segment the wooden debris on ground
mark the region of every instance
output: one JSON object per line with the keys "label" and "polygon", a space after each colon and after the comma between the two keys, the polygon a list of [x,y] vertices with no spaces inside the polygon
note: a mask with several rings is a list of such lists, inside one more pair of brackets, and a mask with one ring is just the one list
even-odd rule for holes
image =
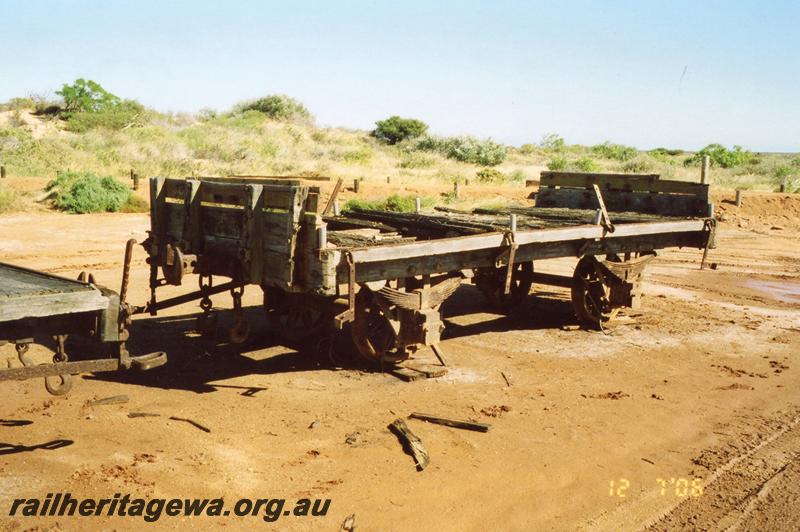
{"label": "wooden debris on ground", "polygon": [[205,432],[210,433],[211,429],[191,419],[174,416],[169,417],[170,420],[179,421],[183,422],[188,423]]}
{"label": "wooden debris on ground", "polygon": [[492,425],[468,421],[457,420],[416,412],[409,415],[410,418],[418,419],[432,423],[443,425],[451,427],[480,432],[487,432]]}
{"label": "wooden debris on ground", "polygon": [[353,513],[345,518],[340,528],[340,532],[351,532],[355,531],[355,514]]}
{"label": "wooden debris on ground", "polygon": [[130,398],[126,395],[118,395],[100,399],[87,401],[86,406],[97,406],[119,404],[123,404],[129,402]]}
{"label": "wooden debris on ground", "polygon": [[398,437],[403,444],[405,450],[414,457],[418,470],[422,471],[429,465],[429,455],[420,438],[411,431],[403,419],[398,418],[387,427]]}
{"label": "wooden debris on ground", "polygon": [[140,412],[129,412],[128,414],[128,418],[132,418],[153,417],[160,417],[160,414],[156,413]]}
{"label": "wooden debris on ground", "polygon": [[448,368],[438,365],[429,364],[415,365],[408,365],[395,367],[389,370],[388,373],[406,382],[410,382],[422,379],[435,378],[443,376],[448,372]]}

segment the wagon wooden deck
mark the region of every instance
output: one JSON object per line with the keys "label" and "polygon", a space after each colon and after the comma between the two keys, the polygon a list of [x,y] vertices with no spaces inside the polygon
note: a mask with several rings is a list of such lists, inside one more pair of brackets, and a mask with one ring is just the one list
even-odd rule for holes
{"label": "wagon wooden deck", "polygon": [[[72,376],[79,373],[109,371],[132,368],[149,369],[167,362],[165,353],[156,353],[134,357],[130,356],[125,348],[127,333],[125,318],[126,309],[118,294],[105,288],[96,286],[87,276],[82,280],[73,280],[0,262],[0,344],[14,343],[21,366],[0,370],[0,381],[13,379],[20,380],[44,376],[46,389],[54,395],[63,395],[71,389],[73,381]],[[91,360],[69,360],[65,345],[67,336],[73,334],[84,335],[107,347],[106,353],[109,358]],[[55,341],[56,349],[52,364],[36,365],[27,353],[31,343],[48,343]],[[117,358],[110,358],[115,353]]]}
{"label": "wagon wooden deck", "polygon": [[[475,283],[493,305],[513,305],[528,296],[532,282],[570,287],[577,317],[596,326],[610,319],[618,308],[638,305],[642,270],[660,248],[679,247],[706,249],[713,244],[714,225],[706,185],[658,180],[658,176],[630,176],[545,173],[535,207],[463,212],[450,209],[413,213],[355,210],[339,216],[323,216],[319,207],[319,188],[304,186],[300,180],[206,178],[202,179],[151,179],[152,229],[145,246],[150,256],[152,297],[145,309],[153,313],[167,304],[156,300],[155,291],[162,284],[180,284],[187,274],[200,274],[200,290],[185,297],[201,298],[203,310],[210,311],[210,295],[232,288],[237,319],[230,339],[242,340],[247,332],[236,297],[246,284],[260,285],[265,295],[265,306],[273,323],[286,337],[300,339],[328,329],[349,327],[358,351],[367,358],[382,361],[403,359],[419,347],[431,346],[443,362],[438,345],[443,325],[438,314],[440,305],[465,279]],[[534,261],[571,256],[578,260],[573,277],[546,275],[534,271]],[[212,287],[211,277],[222,275],[231,280],[221,287]]]}

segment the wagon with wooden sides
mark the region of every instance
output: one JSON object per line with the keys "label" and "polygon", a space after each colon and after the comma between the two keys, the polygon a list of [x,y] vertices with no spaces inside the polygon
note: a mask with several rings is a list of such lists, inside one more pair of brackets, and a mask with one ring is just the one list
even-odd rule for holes
{"label": "wagon with wooden sides", "polygon": [[[151,299],[140,311],[154,312],[171,305],[199,298],[205,321],[211,317],[211,295],[229,290],[234,298],[234,325],[229,329],[230,341],[243,342],[250,330],[241,310],[241,291],[248,285],[259,285],[264,292],[264,307],[273,325],[287,338],[296,340],[347,327],[358,352],[369,360],[397,362],[428,345],[444,364],[439,342],[444,328],[439,307],[467,279],[497,305],[511,305],[527,297],[533,283],[569,287],[576,315],[587,324],[602,325],[618,308],[638,306],[642,271],[658,250],[677,246],[707,250],[713,244],[714,224],[706,185],[663,180],[656,176],[550,173],[542,174],[535,207],[463,212],[441,209],[430,212],[402,213],[354,209],[343,215],[325,215],[319,207],[320,190],[297,179],[243,178],[151,179],[151,231],[145,247],[149,255]],[[576,257],[577,263],[572,277],[535,272],[537,260]],[[163,302],[155,298],[158,286],[183,284],[189,274],[199,274],[199,289]],[[227,279],[222,285],[211,282],[217,275]]]}
{"label": "wagon with wooden sides", "polygon": [[[44,376],[46,389],[53,395],[63,395],[72,388],[74,374],[104,372],[130,369],[147,370],[166,363],[166,354],[161,352],[131,357],[126,348],[130,312],[130,308],[125,302],[126,274],[121,294],[95,284],[93,276],[85,274],[75,280],[0,262],[0,344],[14,343],[20,366],[0,370],[0,380],[20,380]],[[88,339],[87,347],[100,352],[103,358],[86,359],[85,353],[67,353],[67,338],[71,335],[79,335]],[[32,343],[53,344],[55,352],[53,363],[37,365],[28,352]],[[130,241],[127,247],[125,272],[129,271],[130,255],[134,242]]]}

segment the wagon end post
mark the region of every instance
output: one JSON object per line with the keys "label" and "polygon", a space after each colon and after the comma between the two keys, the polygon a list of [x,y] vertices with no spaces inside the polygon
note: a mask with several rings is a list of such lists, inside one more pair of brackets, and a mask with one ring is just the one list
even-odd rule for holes
{"label": "wagon end post", "polygon": [[701,174],[701,184],[706,184],[710,176],[710,159],[708,155],[702,155]]}

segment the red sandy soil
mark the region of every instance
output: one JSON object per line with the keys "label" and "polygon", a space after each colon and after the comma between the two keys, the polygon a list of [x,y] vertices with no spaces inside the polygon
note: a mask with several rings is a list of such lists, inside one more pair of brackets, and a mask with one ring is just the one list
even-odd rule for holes
{"label": "red sandy soil", "polygon": [[[733,526],[746,530],[788,530],[800,527],[797,455],[800,451],[800,250],[800,199],[788,195],[748,193],[740,209],[726,202],[733,192],[715,194],[721,220],[717,248],[709,254],[717,269],[699,270],[699,250],[667,250],[648,268],[642,309],[629,312],[605,334],[566,327],[575,324],[566,290],[537,286],[522,307],[502,314],[488,308],[474,287],[463,285],[443,309],[448,322],[443,346],[452,367],[445,377],[408,383],[361,367],[339,368],[325,359],[281,345],[262,316],[260,288],[248,286],[244,299],[257,336],[243,352],[193,332],[197,306],[184,305],[156,317],[142,316],[133,322],[131,351],[167,350],[169,365],[148,373],[84,375],[66,397],[50,397],[39,380],[0,383],[0,529],[11,530],[142,529],[140,518],[34,518],[6,515],[13,499],[66,490],[79,497],[109,497],[118,492],[147,497],[223,497],[231,504],[239,498],[331,498],[329,515],[315,518],[282,517],[273,528],[336,530],[349,514],[361,530],[550,530],[715,529]],[[38,209],[0,217],[0,260],[72,277],[91,270],[100,284],[118,289],[124,241],[131,237],[143,240],[149,222],[146,214],[67,215]],[[409,419],[408,424],[430,451],[431,465],[420,473],[386,425],[415,411],[492,424],[488,433],[470,432]],[[153,528],[241,529],[266,526],[259,516],[212,518],[162,517]],[[129,300],[140,305],[149,296],[144,252],[137,248]],[[537,263],[540,270],[569,274],[574,259]],[[466,194],[527,196],[526,189],[467,189]],[[682,495],[679,479],[701,479],[702,496]],[[128,403],[93,407],[87,401],[124,393]],[[0,346],[0,363],[17,364],[13,346]],[[208,433],[169,416],[191,418],[212,430]],[[155,412],[161,416],[129,419],[128,412]],[[52,354],[38,346],[31,351],[42,362]],[[216,297],[215,305],[230,309],[229,295]],[[190,287],[164,289],[161,297],[186,292]],[[66,440],[64,447],[47,449],[45,443]],[[408,193],[434,191],[419,185]]]}

